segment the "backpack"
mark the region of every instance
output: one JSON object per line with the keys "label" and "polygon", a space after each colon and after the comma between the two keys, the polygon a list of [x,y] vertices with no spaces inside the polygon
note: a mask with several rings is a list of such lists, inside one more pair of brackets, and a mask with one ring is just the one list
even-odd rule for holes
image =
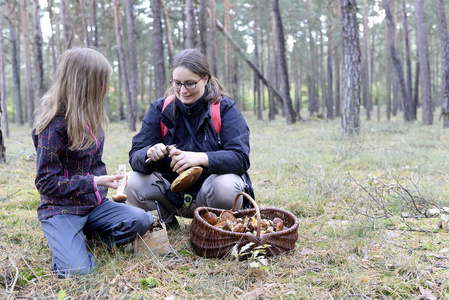
{"label": "backpack", "polygon": [[[221,99],[216,103],[212,103],[211,106],[211,111],[212,121],[216,132],[219,134],[222,126],[220,110]],[[175,98],[175,95],[170,95],[164,99],[164,103],[162,108],[162,112],[166,108],[168,104],[172,102]],[[161,121],[160,124],[161,131],[161,135],[162,139],[166,134],[168,129]]]}

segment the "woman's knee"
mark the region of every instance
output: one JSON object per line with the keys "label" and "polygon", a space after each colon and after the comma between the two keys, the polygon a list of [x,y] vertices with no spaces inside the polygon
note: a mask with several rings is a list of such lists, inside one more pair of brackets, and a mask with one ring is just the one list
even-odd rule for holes
{"label": "woman's knee", "polygon": [[[244,189],[244,184],[242,179],[240,176],[233,174],[226,174],[224,175],[218,175],[210,182],[211,186],[209,196],[207,200],[208,206],[219,208],[227,209],[231,209],[235,201],[236,195]],[[236,208],[240,208],[242,204],[241,196],[237,201]]]}

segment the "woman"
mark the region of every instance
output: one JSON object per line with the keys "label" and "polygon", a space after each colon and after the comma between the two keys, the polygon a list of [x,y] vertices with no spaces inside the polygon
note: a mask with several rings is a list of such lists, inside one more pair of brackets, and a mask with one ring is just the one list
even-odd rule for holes
{"label": "woman", "polygon": [[[129,163],[134,171],[130,175],[125,193],[128,197],[127,203],[148,210],[156,209],[156,200],[159,204],[162,218],[169,229],[176,229],[180,226],[175,215],[192,218],[195,208],[203,206],[227,209],[231,209],[238,192],[245,190],[253,195],[250,179],[247,172],[250,166],[249,151],[250,153],[249,137],[250,131],[234,100],[230,99],[217,79],[211,73],[207,59],[198,49],[187,49],[175,56],[171,69],[171,91],[175,96],[173,101],[169,102],[164,98],[154,101],[143,120],[140,132],[133,137]],[[175,193],[170,191],[170,185],[180,173],[195,165],[204,168],[202,175],[193,185],[183,192]],[[219,105],[219,119],[221,126],[217,129],[210,111],[212,105]],[[244,204],[241,196],[236,206],[239,210]],[[169,151],[168,145],[176,145],[174,150]]]}
{"label": "woman", "polygon": [[41,201],[38,207],[38,216],[52,254],[52,269],[60,277],[91,273],[96,267],[94,256],[86,250],[85,237],[98,239],[109,247],[129,242],[136,238],[137,234],[144,235],[153,223],[153,216],[141,209],[105,199],[109,188],[117,189],[119,181],[124,175],[108,176],[102,159],[104,140],[103,128],[108,120],[103,108],[103,102],[107,92],[108,82],[113,70],[105,57],[94,49],[86,48],[74,48],[64,52],[56,74],[54,83],[43,98],[35,120],[32,135],[37,154],[35,185],[41,196]]}

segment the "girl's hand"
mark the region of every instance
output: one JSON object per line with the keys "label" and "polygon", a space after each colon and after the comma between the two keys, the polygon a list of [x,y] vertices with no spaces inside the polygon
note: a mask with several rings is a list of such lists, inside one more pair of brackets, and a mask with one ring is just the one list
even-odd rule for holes
{"label": "girl's hand", "polygon": [[98,187],[99,186],[105,186],[109,188],[116,189],[118,188],[118,181],[125,177],[122,175],[104,175],[100,176],[95,176],[94,179]]}
{"label": "girl's hand", "polygon": [[162,143],[158,143],[149,148],[147,152],[147,158],[151,161],[157,161],[163,158],[168,152],[166,145],[165,145]]}
{"label": "girl's hand", "polygon": [[174,149],[176,150],[171,151],[169,155],[172,159],[170,166],[174,172],[180,173],[186,170],[191,167],[198,166],[208,167],[209,163],[208,157],[206,153],[202,152],[196,152],[182,151],[178,149]]}

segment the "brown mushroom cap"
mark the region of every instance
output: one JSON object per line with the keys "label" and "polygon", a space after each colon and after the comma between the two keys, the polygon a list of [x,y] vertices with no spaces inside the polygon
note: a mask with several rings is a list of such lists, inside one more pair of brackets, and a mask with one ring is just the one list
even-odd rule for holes
{"label": "brown mushroom cap", "polygon": [[117,194],[112,196],[113,201],[118,202],[125,202],[127,199],[127,195],[123,194]]}
{"label": "brown mushroom cap", "polygon": [[171,186],[171,190],[176,192],[178,191],[182,191],[186,189],[195,183],[202,173],[203,169],[202,167],[191,167],[183,172],[172,182]]}

